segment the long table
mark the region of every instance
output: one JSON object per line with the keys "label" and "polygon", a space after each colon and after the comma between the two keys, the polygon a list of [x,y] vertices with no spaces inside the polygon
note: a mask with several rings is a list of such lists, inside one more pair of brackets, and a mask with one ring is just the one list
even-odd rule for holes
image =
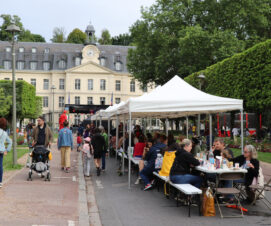
{"label": "long table", "polygon": [[230,168],[222,169],[209,169],[208,167],[202,166],[196,166],[195,169],[204,173],[215,174],[230,173],[247,173],[247,169],[240,168],[238,169],[228,169]]}

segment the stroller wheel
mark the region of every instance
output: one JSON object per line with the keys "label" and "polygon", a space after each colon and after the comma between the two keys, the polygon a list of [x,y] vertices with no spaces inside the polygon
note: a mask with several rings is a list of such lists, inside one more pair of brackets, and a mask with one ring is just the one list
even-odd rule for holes
{"label": "stroller wheel", "polygon": [[51,176],[50,172],[48,172],[46,178],[46,180],[50,181],[51,180]]}
{"label": "stroller wheel", "polygon": [[32,174],[33,173],[29,172],[27,180],[30,181],[32,181]]}

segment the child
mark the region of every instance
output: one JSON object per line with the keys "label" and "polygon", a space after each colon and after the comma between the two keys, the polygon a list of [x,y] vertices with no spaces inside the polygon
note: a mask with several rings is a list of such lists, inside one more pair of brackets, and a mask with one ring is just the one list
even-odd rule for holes
{"label": "child", "polygon": [[82,137],[80,133],[78,133],[77,136],[77,152],[80,152],[82,143]]}
{"label": "child", "polygon": [[83,146],[82,152],[83,152],[84,169],[84,175],[88,177],[90,176],[90,163],[91,159],[90,146],[90,138],[88,137],[87,136],[84,140],[85,142]]}

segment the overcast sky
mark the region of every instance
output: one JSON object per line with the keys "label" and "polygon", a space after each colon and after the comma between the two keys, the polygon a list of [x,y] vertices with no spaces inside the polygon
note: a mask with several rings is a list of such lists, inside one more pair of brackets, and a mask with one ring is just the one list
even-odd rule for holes
{"label": "overcast sky", "polygon": [[129,28],[135,21],[141,17],[140,10],[141,6],[147,7],[153,4],[156,0],[0,0],[1,10],[0,14],[8,14],[17,15],[21,18],[24,28],[28,29],[33,33],[40,34],[49,42],[51,38],[54,27],[64,27],[67,34],[75,28],[78,28],[84,31],[90,20],[96,29],[96,34],[99,38],[102,29],[107,28],[112,36],[127,32],[128,32]]}

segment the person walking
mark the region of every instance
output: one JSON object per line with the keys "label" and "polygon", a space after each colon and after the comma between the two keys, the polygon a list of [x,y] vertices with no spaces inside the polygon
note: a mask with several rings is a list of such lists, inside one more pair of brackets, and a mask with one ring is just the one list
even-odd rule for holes
{"label": "person walking", "polygon": [[105,171],[106,163],[106,158],[108,154],[108,135],[106,131],[103,126],[100,126],[99,128],[101,131],[101,135],[104,137],[106,145],[106,151],[102,153],[102,171]]}
{"label": "person walking", "polygon": [[38,121],[37,119],[38,124],[39,125],[35,127],[33,131],[33,141],[32,145],[33,147],[38,146],[43,146],[46,148],[50,147],[52,142],[53,142],[53,136],[51,131],[49,127],[45,122],[45,120],[43,116],[39,116]]}
{"label": "person walking", "polygon": [[58,140],[58,150],[62,151],[61,152],[61,169],[66,171],[68,174],[70,170],[70,155],[71,151],[73,148],[73,138],[72,133],[68,126],[69,126],[68,120],[63,123],[64,128],[59,131]]}
{"label": "person walking", "polygon": [[91,140],[91,144],[94,156],[94,161],[96,166],[97,172],[97,176],[100,176],[101,169],[100,166],[100,161],[102,157],[102,153],[105,152],[106,152],[106,143],[104,138],[100,133],[100,131],[97,127],[94,131],[94,134]]}
{"label": "person walking", "polygon": [[[2,187],[3,169],[3,156],[8,154],[6,153],[10,151],[12,146],[12,142],[8,135],[6,131],[5,131],[7,127],[7,122],[5,118],[0,118],[0,188]],[[7,143],[7,146],[5,146],[5,143]]]}
{"label": "person walking", "polygon": [[84,139],[85,142],[82,149],[84,164],[84,168],[83,166],[84,171],[84,175],[88,177],[90,176],[90,166],[91,158],[90,147],[90,143],[91,139],[88,137]]}

